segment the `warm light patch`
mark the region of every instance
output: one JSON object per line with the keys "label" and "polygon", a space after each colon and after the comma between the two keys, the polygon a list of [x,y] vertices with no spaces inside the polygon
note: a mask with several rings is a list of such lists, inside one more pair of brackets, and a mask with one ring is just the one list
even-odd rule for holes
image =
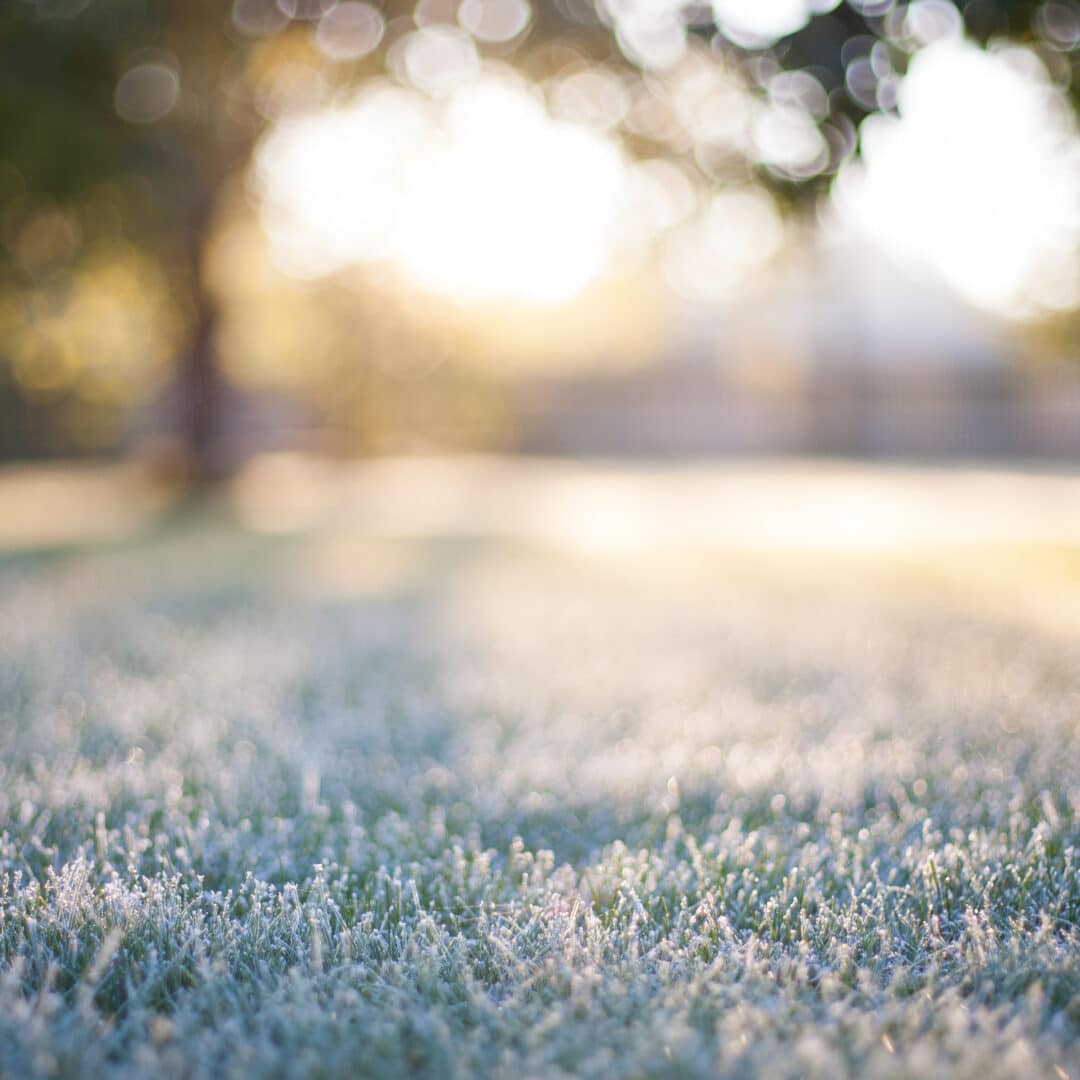
{"label": "warm light patch", "polygon": [[282,122],[260,146],[255,170],[277,259],[291,272],[312,277],[358,263],[385,262],[395,265],[420,286],[459,300],[515,299],[538,304],[559,303],[576,295],[607,269],[617,244],[617,215],[624,183],[625,164],[616,143],[589,129],[552,119],[524,85],[505,77],[484,76],[459,87],[440,105],[418,92],[382,84],[366,89],[350,106]]}
{"label": "warm light patch", "polygon": [[494,82],[482,82],[456,94],[444,116],[440,138],[433,143],[403,197],[409,210],[403,216],[398,257],[421,285],[470,300],[503,295],[543,303],[560,302],[578,293],[604,270],[614,242],[615,212],[622,182],[623,163],[614,144],[581,127],[554,122],[526,92]]}

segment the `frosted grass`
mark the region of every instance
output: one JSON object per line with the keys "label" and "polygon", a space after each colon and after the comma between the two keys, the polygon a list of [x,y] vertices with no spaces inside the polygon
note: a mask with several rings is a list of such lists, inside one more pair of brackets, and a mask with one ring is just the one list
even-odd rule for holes
{"label": "frosted grass", "polygon": [[901,582],[869,564],[808,567],[681,547],[604,559],[511,538],[387,537],[330,528],[293,538],[256,538],[212,520],[183,524],[137,544],[0,562],[0,1070],[7,1076],[1033,1076],[1080,1077],[1080,896],[1076,813],[1080,797],[1080,636],[985,606],[935,580]]}

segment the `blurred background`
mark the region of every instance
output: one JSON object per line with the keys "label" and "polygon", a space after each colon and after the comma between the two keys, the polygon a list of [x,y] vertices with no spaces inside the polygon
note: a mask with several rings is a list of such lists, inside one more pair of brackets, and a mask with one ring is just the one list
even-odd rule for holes
{"label": "blurred background", "polygon": [[221,478],[266,451],[338,456],[465,451],[612,456],[820,455],[1073,460],[1080,451],[1080,140],[1077,129],[1080,4],[1073,0],[712,0],[7,0],[0,11],[0,459],[135,457],[169,479]]}

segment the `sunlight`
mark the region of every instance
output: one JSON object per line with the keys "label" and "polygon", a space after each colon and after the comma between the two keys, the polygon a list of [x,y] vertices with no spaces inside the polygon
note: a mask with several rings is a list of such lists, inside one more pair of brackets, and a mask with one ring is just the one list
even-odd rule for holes
{"label": "sunlight", "polygon": [[728,38],[747,47],[758,47],[766,45],[799,29],[809,20],[812,14],[828,11],[837,6],[838,0],[748,0],[713,0],[712,7],[714,16]]}
{"label": "sunlight", "polygon": [[570,299],[602,272],[615,240],[614,217],[622,182],[623,162],[615,145],[585,128],[551,121],[541,106],[524,91],[490,79],[456,93],[443,118],[442,139],[434,143],[404,197],[411,211],[404,215],[399,257],[418,284],[471,301],[504,295],[544,304]]}
{"label": "sunlight", "polygon": [[1077,257],[1080,223],[1080,147],[1073,118],[1034,52],[1014,45],[986,52],[956,37],[936,41],[916,56],[900,90],[899,119],[876,115],[862,124],[863,163],[850,166],[840,177],[834,197],[845,225],[901,258],[930,268],[970,301],[998,313],[1023,316],[1039,310],[1068,309],[1080,301],[1080,267]]}
{"label": "sunlight", "polygon": [[506,76],[485,75],[458,87],[439,105],[417,92],[380,84],[363,92],[348,106],[283,122],[263,141],[256,159],[256,179],[277,262],[297,276],[319,276],[352,264],[382,262],[395,266],[420,287],[468,303],[503,298],[550,305],[570,299],[603,274],[611,262],[618,238],[617,217],[627,168],[615,142],[583,126],[553,120],[523,84]]}

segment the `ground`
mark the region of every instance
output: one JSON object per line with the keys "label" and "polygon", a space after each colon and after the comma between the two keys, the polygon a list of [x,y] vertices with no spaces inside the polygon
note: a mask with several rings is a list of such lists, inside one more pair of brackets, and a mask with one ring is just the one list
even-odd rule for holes
{"label": "ground", "polygon": [[953,1076],[1080,1077],[1080,476],[1051,472],[830,465],[628,466],[486,461],[393,462],[348,468],[278,458],[253,465],[212,506],[174,511],[147,496],[129,470],[7,471],[0,481],[0,1073],[11,1076]]}

